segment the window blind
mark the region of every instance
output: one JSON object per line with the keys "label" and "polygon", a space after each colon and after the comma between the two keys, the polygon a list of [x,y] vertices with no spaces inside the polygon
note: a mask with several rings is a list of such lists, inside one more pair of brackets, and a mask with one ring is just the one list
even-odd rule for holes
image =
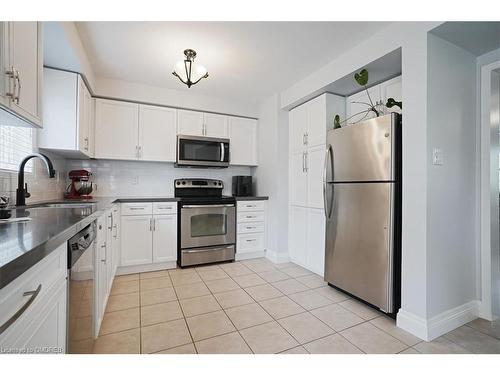
{"label": "window blind", "polygon": [[[0,126],[0,170],[17,171],[21,160],[28,154],[32,153],[33,147],[33,136],[31,128],[11,126]],[[26,166],[25,171],[32,172],[32,163],[28,163]]]}

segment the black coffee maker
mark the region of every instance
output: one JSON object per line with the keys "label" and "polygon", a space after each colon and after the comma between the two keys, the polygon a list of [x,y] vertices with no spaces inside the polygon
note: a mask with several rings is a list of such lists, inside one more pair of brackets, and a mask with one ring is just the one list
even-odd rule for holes
{"label": "black coffee maker", "polygon": [[232,195],[235,196],[252,196],[253,194],[252,181],[252,176],[233,176],[232,179]]}

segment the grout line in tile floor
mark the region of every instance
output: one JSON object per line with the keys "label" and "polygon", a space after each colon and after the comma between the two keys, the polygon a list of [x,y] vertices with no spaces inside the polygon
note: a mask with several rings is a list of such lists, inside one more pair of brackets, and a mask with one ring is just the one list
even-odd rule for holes
{"label": "grout line in tile floor", "polygon": [[[287,294],[282,292],[283,296],[268,298],[258,301],[247,292],[244,288],[249,288],[253,286],[242,287],[234,278],[241,275],[236,275],[232,276],[225,271],[220,265],[216,265],[213,269],[223,271],[226,277],[219,279],[213,279],[215,280],[230,279],[238,285],[238,289],[234,289],[235,292],[237,290],[244,291],[250,298],[251,302],[245,303],[240,305],[223,308],[219,300],[215,297],[215,293],[225,293],[233,290],[226,290],[218,292],[213,292],[208,286],[207,281],[212,281],[203,279],[201,276],[205,268],[193,268],[196,275],[201,278],[201,283],[209,290],[209,295],[213,297],[220,309],[217,311],[222,311],[234,327],[235,331],[231,332],[237,332],[253,354],[253,350],[240,333],[241,330],[237,328],[233,321],[226,312],[226,309],[242,306],[255,303],[261,308],[269,314],[272,320],[268,322],[252,325],[246,328],[254,327],[270,323],[271,322],[275,322],[296,340],[294,336],[275,318],[267,311],[261,303],[268,300],[285,296],[290,299],[289,295],[294,293]],[[371,321],[385,315],[379,315],[366,319],[347,308],[342,306],[346,310],[362,319],[363,321],[346,328],[340,331],[334,329],[321,319],[317,317],[316,318],[331,328],[333,332],[329,334],[307,342],[302,343],[289,349],[283,350],[285,351],[296,348],[301,347],[308,352],[305,346],[307,344],[328,336],[336,334],[340,335],[352,345],[362,351],[363,353],[364,351],[349,340],[343,335],[343,332],[357,326]],[[172,288],[175,294],[177,303],[179,303],[184,321],[188,329],[189,334],[196,353],[198,353],[196,342],[193,337],[190,329],[187,320],[184,310],[180,302],[179,296],[172,280],[171,272],[168,272],[167,274],[172,285]],[[269,271],[278,271],[287,274],[287,279],[277,281],[294,280],[307,287],[307,291],[314,291],[325,286],[325,285],[314,287],[312,288],[302,283],[298,278],[308,275],[304,275],[293,277],[282,271],[295,265],[291,263],[290,265],[279,269],[273,266],[274,269]],[[142,354],[142,304],[141,293],[142,291],[140,283],[141,279],[139,273],[139,316],[140,320],[139,324],[140,342],[140,351]],[[400,340],[389,332],[370,323],[373,327],[405,345],[405,348],[399,352],[412,348],[420,353],[415,347],[422,342],[420,341],[410,346]],[[249,275],[256,275],[260,277],[259,273],[268,272],[268,271],[262,271],[258,272],[253,269],[254,268],[260,269],[256,266],[251,268],[246,265],[248,261],[246,262],[236,262],[230,264],[235,264],[239,263],[250,271]],[[470,329],[498,340],[496,337],[480,331],[472,327],[468,326]],[[327,296],[323,296],[328,299],[331,303],[324,306],[339,304],[351,298],[333,303]],[[207,338],[199,341],[210,339],[228,334],[229,333],[224,333]],[[470,351],[470,350],[455,342],[453,340],[447,339],[465,350]],[[289,315],[282,318],[286,318],[304,313],[304,311]],[[159,351],[174,349],[187,344],[183,344]],[[264,280],[266,284],[258,284],[261,285],[270,285],[274,287],[271,282]],[[193,315],[192,317],[207,314],[207,312]],[[304,308],[305,312],[311,313],[312,309],[308,309]],[[197,296],[184,299],[186,300],[201,297]],[[124,331],[110,332],[109,334],[121,332]],[[115,311],[122,311],[128,309],[123,309]],[[273,263],[264,261],[271,265]],[[189,284],[180,284],[184,286]],[[159,290],[164,288],[155,288]],[[156,306],[157,303],[151,304]],[[158,325],[165,322],[157,323]]]}

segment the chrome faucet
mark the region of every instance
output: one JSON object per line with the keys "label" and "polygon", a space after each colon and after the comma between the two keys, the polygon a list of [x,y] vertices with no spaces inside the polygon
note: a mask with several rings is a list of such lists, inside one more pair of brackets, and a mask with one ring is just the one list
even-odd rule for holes
{"label": "chrome faucet", "polygon": [[54,178],[56,174],[51,161],[48,157],[42,154],[38,153],[34,153],[27,156],[21,161],[18,172],[18,186],[16,192],[16,206],[24,206],[26,203],[26,198],[30,198],[30,193],[28,192],[27,185],[24,181],[24,169],[27,162],[31,159],[37,157],[41,159],[45,164],[50,178]]}

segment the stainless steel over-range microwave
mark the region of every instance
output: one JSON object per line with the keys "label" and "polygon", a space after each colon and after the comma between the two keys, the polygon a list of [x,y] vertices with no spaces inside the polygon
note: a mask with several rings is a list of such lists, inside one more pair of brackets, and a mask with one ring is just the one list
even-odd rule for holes
{"label": "stainless steel over-range microwave", "polygon": [[194,167],[207,167],[224,168],[229,166],[230,158],[230,154],[229,139],[198,136],[182,135],[177,135],[177,145],[176,166]]}

